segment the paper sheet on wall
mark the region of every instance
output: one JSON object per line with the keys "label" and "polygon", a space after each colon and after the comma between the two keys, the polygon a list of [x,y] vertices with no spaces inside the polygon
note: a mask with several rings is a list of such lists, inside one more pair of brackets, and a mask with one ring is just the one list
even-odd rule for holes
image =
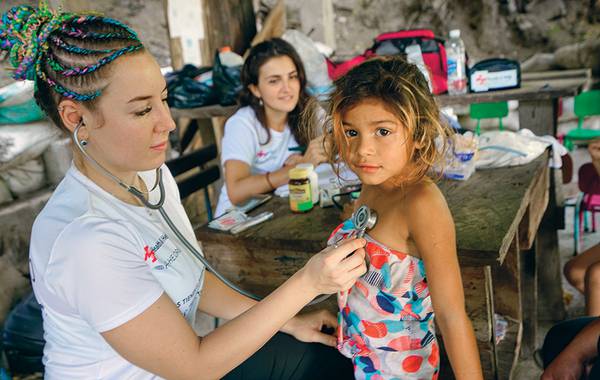
{"label": "paper sheet on wall", "polygon": [[197,66],[202,66],[202,58],[200,52],[200,44],[198,39],[192,37],[184,36],[181,37],[182,51],[182,59],[185,64],[193,64]]}
{"label": "paper sheet on wall", "polygon": [[191,63],[197,65],[202,65],[202,60],[200,50],[200,40],[205,38],[203,18],[203,14],[201,4],[201,0],[168,0],[168,11],[169,33],[171,38],[181,38],[182,58],[185,63]]}

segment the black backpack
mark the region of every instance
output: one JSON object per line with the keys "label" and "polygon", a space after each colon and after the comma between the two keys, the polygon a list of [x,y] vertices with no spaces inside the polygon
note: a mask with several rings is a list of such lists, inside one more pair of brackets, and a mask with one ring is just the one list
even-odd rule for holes
{"label": "black backpack", "polygon": [[43,335],[43,327],[41,307],[32,293],[26,297],[8,314],[2,334],[2,346],[7,358],[9,368],[12,374],[26,374],[45,371],[42,360],[45,341]]}

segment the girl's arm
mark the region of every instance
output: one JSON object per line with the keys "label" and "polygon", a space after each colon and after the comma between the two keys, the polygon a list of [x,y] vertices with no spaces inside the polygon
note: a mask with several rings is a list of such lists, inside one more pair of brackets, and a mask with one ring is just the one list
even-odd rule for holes
{"label": "girl's arm", "polygon": [[[363,239],[355,239],[345,242],[335,249],[329,248],[312,257],[306,265],[267,297],[224,325],[202,338],[197,337],[180,312],[167,295],[163,294],[157,301],[135,318],[111,330],[101,333],[105,340],[126,360],[146,370],[168,379],[218,379],[241,363],[261,347],[305,305],[318,294],[327,294],[351,287],[359,275],[365,274]],[[210,294],[214,287],[201,295],[210,298],[202,303],[216,310],[214,295]],[[221,313],[233,315],[242,309],[237,309],[232,313],[224,308]]]}
{"label": "girl's arm", "polygon": [[456,379],[466,379],[470,380],[483,378],[477,346],[473,329],[465,310],[463,288],[457,256],[454,223],[450,212],[443,196],[439,189],[434,184],[422,185],[422,190],[416,194],[412,194],[407,202],[409,209],[408,215],[410,234],[424,263],[429,288],[436,319],[444,339],[444,344],[450,360]]}
{"label": "girl's arm", "polygon": [[225,184],[227,187],[227,193],[231,202],[236,205],[242,204],[253,196],[270,192],[274,190],[278,187],[288,182],[288,172],[290,167],[285,166],[275,171],[269,173],[267,178],[267,174],[259,174],[251,175],[251,166],[241,160],[229,160],[225,162]]}

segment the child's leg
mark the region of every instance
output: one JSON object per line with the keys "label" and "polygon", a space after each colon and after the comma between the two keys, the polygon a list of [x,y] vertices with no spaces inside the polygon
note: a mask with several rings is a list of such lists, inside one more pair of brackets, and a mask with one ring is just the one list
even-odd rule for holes
{"label": "child's leg", "polygon": [[600,262],[596,262],[591,264],[588,268],[586,272],[585,279],[585,287],[586,309],[587,315],[592,316],[600,316]]}
{"label": "child's leg", "polygon": [[585,251],[581,254],[573,258],[566,263],[563,270],[565,276],[569,283],[579,290],[581,293],[585,293],[585,285],[586,273],[589,267],[595,263],[600,262],[600,244],[598,244]]}

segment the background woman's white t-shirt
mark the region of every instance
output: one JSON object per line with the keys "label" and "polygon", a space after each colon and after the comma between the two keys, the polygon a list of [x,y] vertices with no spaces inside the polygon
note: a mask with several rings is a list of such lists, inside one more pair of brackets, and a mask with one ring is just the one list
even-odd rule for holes
{"label": "background woman's white t-shirt", "polygon": [[[246,163],[250,166],[252,175],[267,173],[280,169],[289,156],[298,152],[290,151],[289,148],[299,146],[287,124],[282,132],[270,130],[271,138],[268,144],[264,144],[267,140],[267,132],[258,119],[252,107],[247,106],[241,108],[226,121],[222,143],[221,162],[224,171],[226,160],[238,160]],[[227,193],[227,186],[223,183],[215,215],[219,216],[232,206]]]}
{"label": "background woman's white t-shirt", "polygon": [[[45,379],[158,379],[158,377],[128,362],[109,346],[100,333],[113,329],[136,317],[156,301],[164,291],[171,298],[189,323],[193,325],[204,277],[204,266],[183,248],[157,211],[131,205],[121,201],[99,187],[72,166],[34,223],[30,249],[30,260],[32,283],[36,297],[42,307],[46,345],[44,349]],[[192,227],[180,202],[177,186],[167,167],[162,166],[166,196],[164,208],[187,239],[199,249]],[[153,171],[139,173],[149,189],[153,186],[155,175]],[[159,192],[157,188],[149,194],[152,203],[158,199]],[[158,329],[168,329],[170,326],[154,326]]]}

